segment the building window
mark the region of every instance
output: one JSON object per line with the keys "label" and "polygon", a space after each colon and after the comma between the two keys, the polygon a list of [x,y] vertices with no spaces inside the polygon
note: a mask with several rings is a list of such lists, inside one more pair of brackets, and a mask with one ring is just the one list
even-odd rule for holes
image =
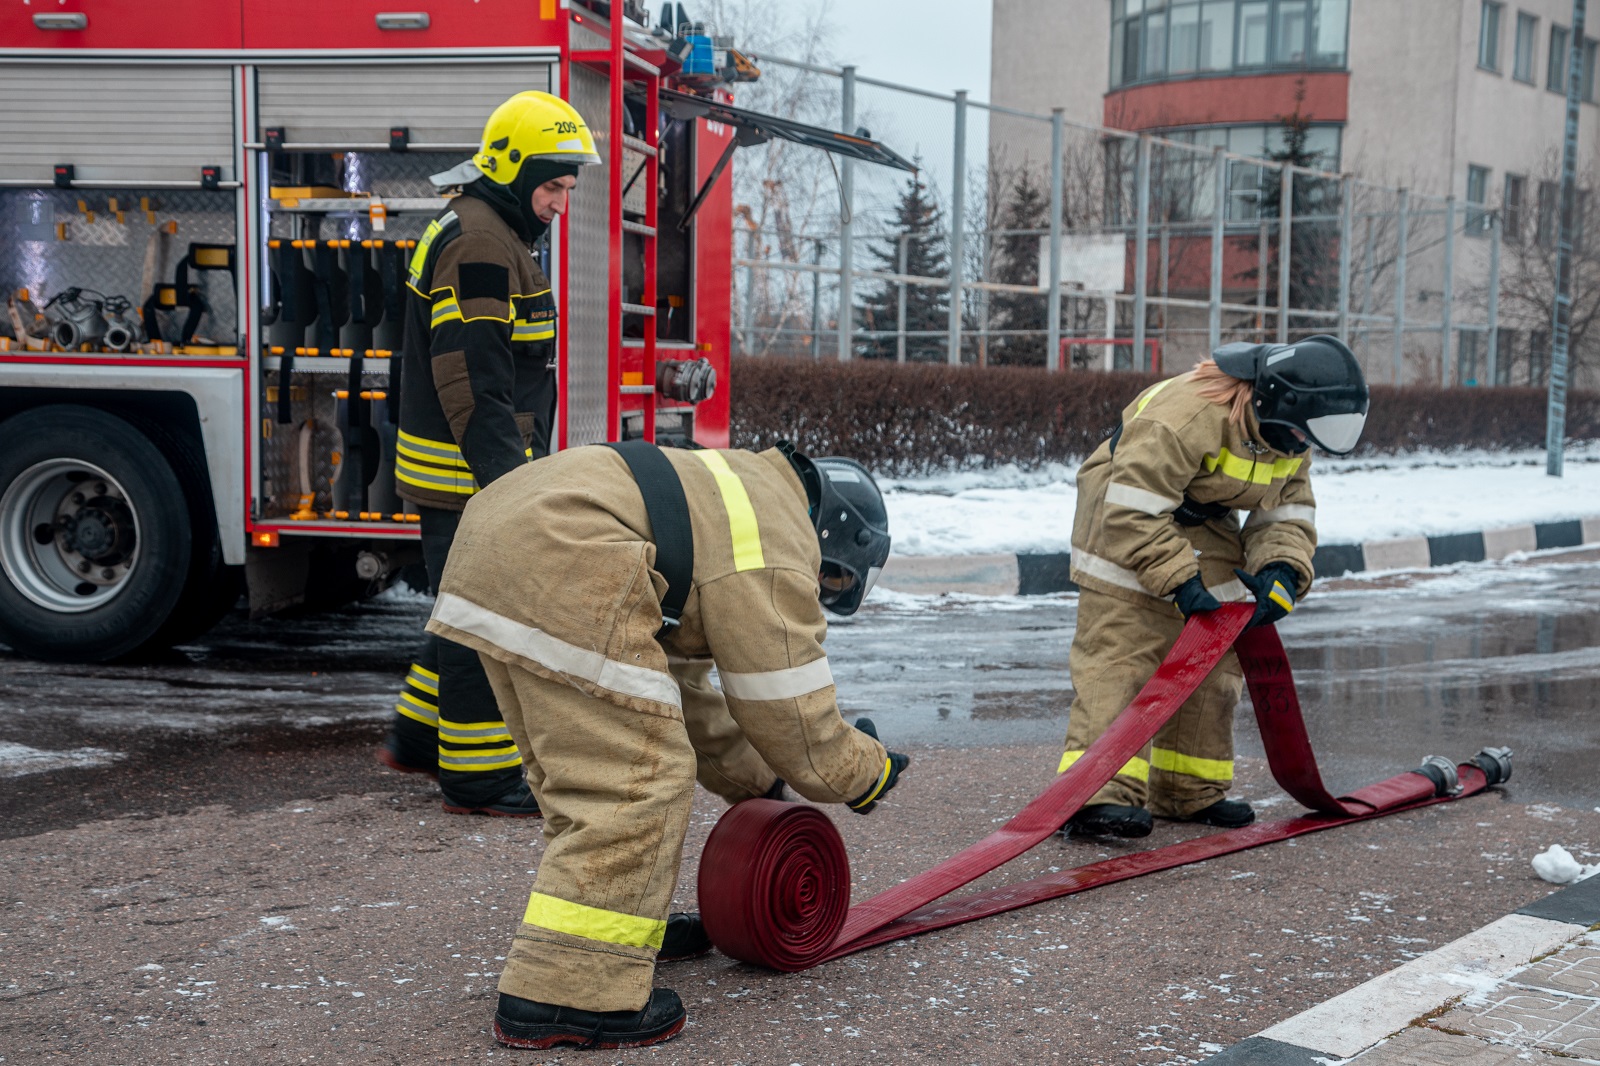
{"label": "building window", "polygon": [[1513,76],[1516,80],[1531,84],[1534,82],[1535,51],[1535,37],[1537,29],[1537,17],[1524,12],[1518,12],[1514,52]]}
{"label": "building window", "polygon": [[1550,35],[1550,50],[1547,62],[1547,89],[1565,94],[1566,90],[1566,76],[1570,37],[1569,31],[1563,27],[1552,25]]}
{"label": "building window", "polygon": [[1481,0],[1478,66],[1484,70],[1499,71],[1499,46],[1501,17],[1504,5],[1498,0]]}
{"label": "building window", "polygon": [[1506,239],[1513,241],[1520,241],[1522,235],[1526,180],[1525,176],[1507,174],[1505,180],[1502,219],[1503,234]]}
{"label": "building window", "polygon": [[1488,168],[1475,165],[1468,165],[1466,196],[1467,205],[1463,232],[1469,236],[1482,236],[1488,231],[1489,216],[1485,209],[1490,172]]}
{"label": "building window", "polygon": [[1581,99],[1586,102],[1596,103],[1595,88],[1595,76],[1597,53],[1600,48],[1600,43],[1593,39],[1585,38],[1583,45],[1582,69],[1581,76]]}
{"label": "building window", "polygon": [[1350,0],[1112,0],[1111,83],[1113,88],[1142,81],[1189,76],[1199,71],[1272,68],[1344,68],[1346,57]]}

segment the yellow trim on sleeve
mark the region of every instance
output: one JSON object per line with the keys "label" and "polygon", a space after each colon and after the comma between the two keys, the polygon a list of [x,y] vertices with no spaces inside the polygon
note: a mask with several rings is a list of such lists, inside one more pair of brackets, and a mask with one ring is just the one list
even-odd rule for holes
{"label": "yellow trim on sleeve", "polygon": [[764,568],[764,557],[761,545],[758,522],[745,487],[738,476],[730,467],[721,452],[713,450],[700,450],[689,453],[700,459],[714,475],[729,520],[735,571],[739,572]]}
{"label": "yellow trim on sleeve", "polygon": [[525,924],[601,942],[641,948],[660,949],[667,921],[650,919],[575,903],[535,891],[530,897],[523,919]]}
{"label": "yellow trim on sleeve", "polygon": [[1234,764],[1232,760],[1216,760],[1187,755],[1168,749],[1152,748],[1150,765],[1157,770],[1182,774],[1210,781],[1231,782],[1234,775]]}

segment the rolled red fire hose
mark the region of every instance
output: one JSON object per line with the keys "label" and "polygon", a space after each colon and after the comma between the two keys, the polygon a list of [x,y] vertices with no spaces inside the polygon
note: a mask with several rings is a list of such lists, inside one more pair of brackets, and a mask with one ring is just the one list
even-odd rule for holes
{"label": "rolled red fire hose", "polygon": [[[1307,736],[1287,657],[1274,627],[1245,630],[1254,605],[1232,604],[1191,618],[1152,679],[1085,754],[1000,829],[938,865],[846,911],[850,889],[848,865],[838,832],[822,812],[796,804],[754,799],[729,809],[714,829],[703,851],[698,887],[702,917],[715,947],[732,958],[793,973],[875,945],[1134,877],[1329,828],[1476,793],[1509,777],[1509,752],[1491,748],[1456,768],[1432,757],[1422,771],[1408,771],[1336,799],[1324,787]],[[1150,741],[1232,647],[1239,654],[1272,773],[1282,788],[1315,813],[1229,831],[1092,864],[936,905],[935,901],[1013,859],[1050,836]]]}

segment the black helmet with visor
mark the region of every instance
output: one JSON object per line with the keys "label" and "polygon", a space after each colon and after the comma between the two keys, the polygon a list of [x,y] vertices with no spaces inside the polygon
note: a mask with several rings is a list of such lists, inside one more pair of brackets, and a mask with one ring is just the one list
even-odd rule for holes
{"label": "black helmet with visor", "polygon": [[785,441],[778,444],[805,485],[812,519],[821,547],[822,565],[819,577],[820,603],[838,615],[852,615],[873,587],[890,553],[886,505],[873,477],[860,463],[844,457],[825,457],[812,460]]}
{"label": "black helmet with visor", "polygon": [[1347,455],[1357,446],[1369,408],[1369,392],[1361,369],[1351,349],[1334,337],[1320,334],[1290,345],[1229,344],[1213,353],[1218,368],[1233,377],[1253,382],[1255,411],[1264,441],[1281,452],[1292,453],[1305,450],[1307,440],[1334,455]]}

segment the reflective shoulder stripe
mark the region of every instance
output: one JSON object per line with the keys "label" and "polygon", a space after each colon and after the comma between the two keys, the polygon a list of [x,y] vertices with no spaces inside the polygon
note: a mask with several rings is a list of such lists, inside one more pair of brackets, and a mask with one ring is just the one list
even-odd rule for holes
{"label": "reflective shoulder stripe", "polygon": [[1288,521],[1302,521],[1315,525],[1316,511],[1315,506],[1299,505],[1285,505],[1279,507],[1252,512],[1246,522],[1246,526],[1255,526]]}
{"label": "reflective shoulder stripe", "polygon": [[1221,760],[1207,759],[1191,756],[1168,749],[1152,748],[1150,765],[1157,770],[1182,774],[1210,781],[1228,782],[1233,779],[1234,764],[1232,760]]}
{"label": "reflective shoulder stripe", "polygon": [[1139,511],[1153,516],[1174,512],[1181,504],[1181,500],[1173,500],[1137,486],[1114,482],[1107,487],[1105,495],[1106,502]]}
{"label": "reflective shoulder stripe", "polygon": [[447,321],[464,321],[459,304],[454,295],[447,289],[448,295],[440,298],[433,303],[430,325],[436,327]]}
{"label": "reflective shoulder stripe", "polygon": [[892,769],[892,760],[886,757],[883,769],[874,787],[863,797],[859,800],[850,804],[852,809],[858,809],[865,806],[875,800],[881,793],[885,787],[890,777]]}
{"label": "reflective shoulder stripe", "polygon": [[1203,463],[1208,473],[1220,469],[1225,476],[1249,483],[1264,485],[1293,476],[1304,460],[1298,458],[1281,458],[1268,463],[1233,455],[1226,447],[1221,447],[1217,456],[1204,456]]}
{"label": "reflective shoulder stripe", "polygon": [[610,911],[572,902],[534,891],[530,897],[523,919],[526,924],[591,940],[633,947],[660,949],[667,921],[640,917],[622,912]]}
{"label": "reflective shoulder stripe", "polygon": [[742,571],[763,568],[765,564],[760,539],[758,522],[744,485],[721,452],[709,449],[690,452],[707,466],[715,478],[729,521],[735,570]]}
{"label": "reflective shoulder stripe", "polygon": [[748,702],[772,701],[796,698],[825,689],[835,683],[826,656],[801,666],[767,672],[735,673],[719,670],[725,694],[735,699]]}
{"label": "reflective shoulder stripe", "polygon": [[[1131,759],[1117,772],[1117,776],[1131,777],[1142,782],[1147,782],[1149,777],[1150,764],[1142,758],[1136,756]],[[1069,750],[1064,752],[1057,769],[1058,774],[1064,772],[1086,753],[1082,750]]]}
{"label": "reflective shoulder stripe", "polygon": [[477,636],[495,646],[539,664],[553,671],[586,681],[613,692],[680,708],[681,697],[677,682],[669,673],[612,660],[600,653],[576,646],[543,631],[506,617],[453,594],[440,593],[431,616],[443,625]]}
{"label": "reflective shoulder stripe", "polygon": [[445,229],[460,222],[454,211],[448,211],[438,218],[429,222],[417,244],[408,265],[408,284],[415,289],[421,282],[433,246]]}
{"label": "reflective shoulder stripe", "polygon": [[1136,406],[1135,415],[1141,413],[1144,409],[1160,392],[1177,379],[1169,378],[1153,386],[1140,397]]}

